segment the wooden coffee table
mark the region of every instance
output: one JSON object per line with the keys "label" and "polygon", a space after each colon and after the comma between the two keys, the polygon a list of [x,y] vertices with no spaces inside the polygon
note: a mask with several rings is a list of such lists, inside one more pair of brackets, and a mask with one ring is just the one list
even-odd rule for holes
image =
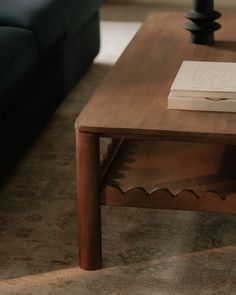
{"label": "wooden coffee table", "polygon": [[[80,261],[81,268],[90,270],[102,267],[101,242],[101,204],[157,208],[227,212],[236,212],[236,177],[235,173],[236,161],[236,114],[230,113],[167,110],[167,98],[171,84],[183,60],[187,60],[236,62],[236,35],[234,31],[236,24],[236,15],[229,15],[221,19],[222,29],[216,33],[216,44],[212,46],[194,45],[189,42],[189,33],[183,29],[184,18],[182,14],[174,13],[154,13],[148,18],[97,91],[93,96],[76,121],[77,156],[78,206]],[[101,166],[99,156],[99,141],[102,136],[113,139],[107,155]]]}

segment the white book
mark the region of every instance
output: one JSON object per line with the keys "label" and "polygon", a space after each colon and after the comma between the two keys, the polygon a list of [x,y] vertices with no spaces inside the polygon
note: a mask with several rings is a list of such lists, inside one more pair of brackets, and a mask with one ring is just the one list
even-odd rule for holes
{"label": "white book", "polygon": [[189,110],[207,111],[224,112],[236,112],[236,99],[218,100],[213,100],[204,98],[190,97],[181,97],[173,96],[171,93],[168,97],[168,109]]}
{"label": "white book", "polygon": [[183,62],[177,74],[171,87],[172,96],[182,97],[210,98],[227,99],[236,99],[236,63],[228,62],[211,62],[189,61],[183,61]]}

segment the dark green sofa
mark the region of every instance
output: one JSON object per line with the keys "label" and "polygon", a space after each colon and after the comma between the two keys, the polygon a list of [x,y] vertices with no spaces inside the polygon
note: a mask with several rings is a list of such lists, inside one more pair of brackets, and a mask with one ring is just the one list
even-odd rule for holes
{"label": "dark green sofa", "polygon": [[65,97],[71,89],[80,78],[91,63],[98,52],[100,43],[99,34],[99,9],[103,0],[0,0],[0,139],[0,172],[2,176],[14,160],[18,157],[25,145],[46,121],[58,105]]}

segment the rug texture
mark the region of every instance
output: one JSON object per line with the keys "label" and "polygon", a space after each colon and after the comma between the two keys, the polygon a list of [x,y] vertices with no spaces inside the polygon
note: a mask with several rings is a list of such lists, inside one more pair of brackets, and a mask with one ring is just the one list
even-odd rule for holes
{"label": "rug texture", "polygon": [[13,174],[0,189],[0,295],[44,295],[48,294],[65,295],[88,295],[93,294],[116,295],[221,295],[236,294],[236,216],[232,215],[145,209],[102,207],[103,257],[104,269],[90,272],[80,270],[78,263],[76,206],[74,121],[97,87],[105,77],[124,48],[140,26],[140,22],[114,22],[103,20],[101,24],[102,38],[102,46],[100,54],[85,76],[76,86],[58,110],[18,165]]}

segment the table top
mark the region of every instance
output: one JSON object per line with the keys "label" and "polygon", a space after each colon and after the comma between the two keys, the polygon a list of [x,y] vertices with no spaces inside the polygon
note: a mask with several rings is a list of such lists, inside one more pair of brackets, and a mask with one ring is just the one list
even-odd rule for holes
{"label": "table top", "polygon": [[94,94],[76,121],[76,126],[80,131],[96,133],[109,136],[134,137],[161,137],[170,139],[185,140],[215,141],[236,143],[236,113],[207,112],[171,110],[167,110],[167,97],[172,83],[183,60],[210,61],[236,62],[236,36],[234,28],[236,27],[236,15],[225,15],[219,20],[223,27],[215,33],[215,46],[191,44],[189,32],[185,31],[183,27],[185,20],[183,14],[162,12],[163,13],[154,13],[149,16],[103,82]]}

